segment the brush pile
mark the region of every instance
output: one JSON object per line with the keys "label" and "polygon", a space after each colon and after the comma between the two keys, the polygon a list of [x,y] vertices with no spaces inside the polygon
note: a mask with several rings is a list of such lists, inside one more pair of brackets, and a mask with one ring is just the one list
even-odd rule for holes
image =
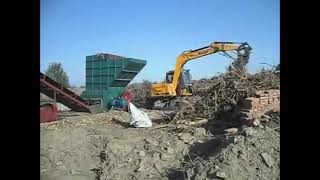
{"label": "brush pile", "polygon": [[[234,111],[245,98],[253,96],[257,90],[280,89],[280,65],[278,65],[276,69],[263,69],[259,72],[255,74],[249,74],[246,69],[249,57],[239,57],[227,68],[226,72],[210,79],[195,80],[192,82],[193,86],[193,96],[179,98],[183,101],[180,111],[175,118],[176,121],[180,119],[190,120],[195,119],[207,119],[209,120],[214,119],[222,113]],[[139,107],[143,107],[145,101],[150,92],[150,87],[151,83],[145,80],[143,83],[130,85],[128,88],[134,97],[134,103]]]}
{"label": "brush pile", "polygon": [[244,98],[254,96],[255,92],[261,90],[276,89],[280,89],[280,76],[273,71],[275,70],[270,70],[262,69],[259,73],[251,75],[242,69],[235,68],[231,66],[228,69],[226,73],[217,76],[210,79],[204,79],[197,81],[193,81],[193,93],[197,97],[189,97],[189,99],[195,98],[200,99],[194,105],[196,112],[195,112],[198,116],[206,118],[213,118],[215,114],[225,111],[231,110],[238,106]]}

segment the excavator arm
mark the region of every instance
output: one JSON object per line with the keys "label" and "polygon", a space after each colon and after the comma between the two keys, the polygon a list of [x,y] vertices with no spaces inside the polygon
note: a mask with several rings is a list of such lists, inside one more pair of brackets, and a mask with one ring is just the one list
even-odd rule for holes
{"label": "excavator arm", "polygon": [[185,63],[191,60],[205,56],[219,52],[234,51],[232,50],[237,51],[238,56],[241,55],[241,56],[245,56],[249,55],[251,48],[248,44],[249,43],[244,43],[224,42],[214,42],[208,46],[194,50],[186,51],[182,53],[178,56],[176,60],[176,64],[173,77],[173,80],[169,87],[170,88],[170,92],[175,93],[172,95],[176,95],[176,91],[181,73],[183,67]]}

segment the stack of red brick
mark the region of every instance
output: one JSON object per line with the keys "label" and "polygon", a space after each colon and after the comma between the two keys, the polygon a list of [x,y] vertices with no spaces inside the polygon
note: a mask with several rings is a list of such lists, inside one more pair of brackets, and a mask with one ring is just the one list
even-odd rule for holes
{"label": "stack of red brick", "polygon": [[270,106],[279,105],[280,99],[280,90],[262,90],[264,91],[260,91],[256,92],[255,97],[246,98],[243,103],[243,106],[240,112],[241,119],[242,118],[246,120],[252,120],[260,117],[264,114],[266,109]]}

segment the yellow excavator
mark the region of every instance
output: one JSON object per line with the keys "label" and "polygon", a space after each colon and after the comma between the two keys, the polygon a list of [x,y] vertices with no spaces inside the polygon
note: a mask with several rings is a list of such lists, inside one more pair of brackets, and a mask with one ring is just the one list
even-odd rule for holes
{"label": "yellow excavator", "polygon": [[[189,70],[185,70],[183,67],[186,62],[205,56],[216,53],[221,53],[226,56],[232,58],[236,60],[240,58],[248,58],[252,49],[247,42],[242,43],[232,42],[213,42],[208,46],[193,50],[185,51],[179,55],[176,59],[176,65],[174,71],[168,71],[166,74],[166,81],[162,83],[156,83],[151,85],[151,89],[150,96],[147,101],[147,107],[149,108],[153,107],[154,102],[158,100],[169,101],[173,99],[178,96],[188,96],[192,95],[192,91],[191,76]],[[229,53],[226,53],[230,51],[235,53],[239,57],[233,58]]]}

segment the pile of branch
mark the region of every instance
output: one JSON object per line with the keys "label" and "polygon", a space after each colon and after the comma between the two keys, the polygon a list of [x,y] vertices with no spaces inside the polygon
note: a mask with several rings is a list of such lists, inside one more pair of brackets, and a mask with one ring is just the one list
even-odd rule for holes
{"label": "pile of branch", "polygon": [[244,98],[254,96],[255,92],[261,90],[276,89],[280,89],[280,75],[273,70],[269,70],[263,69],[258,73],[251,75],[247,72],[245,67],[247,62],[244,63],[235,61],[227,70],[226,73],[217,76],[210,79],[204,79],[196,81],[193,81],[193,93],[196,96],[188,97],[189,101],[195,98],[200,99],[194,104],[195,112],[192,113],[196,116],[211,119],[216,115],[222,112],[230,111],[235,109]]}
{"label": "pile of branch", "polygon": [[140,108],[145,106],[144,105],[146,104],[146,99],[149,95],[150,93],[151,85],[152,83],[146,80],[145,79],[142,83],[138,83],[132,84],[127,87],[127,89],[133,97],[132,103],[136,106]]}

